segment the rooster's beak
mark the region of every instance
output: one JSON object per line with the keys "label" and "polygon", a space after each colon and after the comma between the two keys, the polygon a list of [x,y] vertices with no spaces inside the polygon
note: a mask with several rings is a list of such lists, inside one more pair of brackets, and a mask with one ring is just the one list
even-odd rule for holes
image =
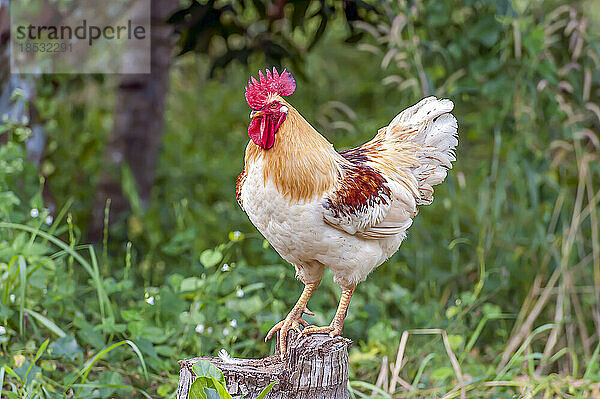
{"label": "rooster's beak", "polygon": [[259,116],[263,115],[265,113],[262,111],[251,111],[250,116],[251,120],[252,119]]}

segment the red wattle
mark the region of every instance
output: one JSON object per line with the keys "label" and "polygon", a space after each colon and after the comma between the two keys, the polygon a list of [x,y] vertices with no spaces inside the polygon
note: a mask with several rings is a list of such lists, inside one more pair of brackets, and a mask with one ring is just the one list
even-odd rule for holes
{"label": "red wattle", "polygon": [[271,119],[272,118],[266,118],[265,127],[265,131],[263,135],[264,150],[265,149],[270,149],[274,144],[275,138],[275,134],[276,132],[274,124]]}
{"label": "red wattle", "polygon": [[253,142],[257,145],[262,148],[262,141],[261,124],[263,117],[256,117],[251,120],[248,130],[248,133]]}
{"label": "red wattle", "polygon": [[286,115],[283,114],[276,118],[272,115],[260,116],[253,118],[250,123],[248,130],[248,134],[254,143],[263,149],[267,150],[273,147],[275,140],[275,136],[277,131],[285,119]]}

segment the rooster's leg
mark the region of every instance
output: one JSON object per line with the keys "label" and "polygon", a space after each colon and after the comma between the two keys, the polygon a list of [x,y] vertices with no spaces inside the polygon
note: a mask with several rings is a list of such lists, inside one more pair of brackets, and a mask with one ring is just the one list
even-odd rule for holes
{"label": "rooster's leg", "polygon": [[302,332],[303,335],[322,333],[328,333],[332,337],[341,335],[344,321],[355,287],[348,288],[343,288],[338,308],[334,317],[330,325],[325,327],[309,326],[305,328]]}
{"label": "rooster's leg", "polygon": [[296,304],[292,309],[285,319],[276,324],[268,333],[265,338],[265,341],[269,340],[279,330],[279,342],[280,354],[283,359],[286,351],[287,337],[288,332],[293,329],[300,332],[300,325],[306,326],[309,324],[301,318],[303,313],[314,314],[307,309],[307,304],[312,294],[320,284],[320,280],[317,282],[306,284],[302,293]]}

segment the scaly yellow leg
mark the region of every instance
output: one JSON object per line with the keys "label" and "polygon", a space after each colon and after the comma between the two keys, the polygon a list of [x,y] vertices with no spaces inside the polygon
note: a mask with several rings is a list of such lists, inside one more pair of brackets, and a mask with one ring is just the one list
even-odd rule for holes
{"label": "scaly yellow leg", "polygon": [[278,331],[280,332],[279,337],[279,341],[280,355],[282,360],[286,352],[287,336],[289,331],[293,329],[300,332],[299,324],[306,326],[309,324],[301,318],[303,313],[314,314],[307,309],[307,304],[312,294],[320,284],[320,280],[317,282],[306,284],[300,297],[295,305],[285,319],[276,324],[268,333],[265,338],[265,342],[271,338]]}
{"label": "scaly yellow leg", "polygon": [[330,325],[325,327],[311,326],[306,327],[302,332],[303,335],[322,333],[328,333],[332,337],[338,336],[342,334],[343,325],[347,312],[355,287],[349,288],[342,288],[342,292],[338,308],[334,317]]}

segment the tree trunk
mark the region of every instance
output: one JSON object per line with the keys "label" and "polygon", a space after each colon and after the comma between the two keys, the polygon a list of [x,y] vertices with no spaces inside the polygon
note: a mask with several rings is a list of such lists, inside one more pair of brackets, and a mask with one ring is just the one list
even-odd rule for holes
{"label": "tree trunk", "polygon": [[114,118],[114,128],[105,153],[105,164],[95,196],[91,222],[88,232],[88,240],[97,241],[102,237],[106,199],[111,198],[111,220],[128,209],[130,205],[122,190],[121,173],[124,165],[130,169],[134,178],[141,205],[146,206],[149,202],[155,175],[155,170],[162,136],[165,102],[167,91],[170,65],[173,57],[174,40],[173,29],[166,21],[177,9],[179,2],[170,0],[151,0],[151,74],[122,75],[118,90]]}
{"label": "tree trunk", "polygon": [[243,395],[245,399],[255,399],[262,390],[271,382],[278,381],[266,397],[270,399],[346,399],[350,397],[347,389],[348,379],[348,347],[352,342],[348,339],[340,337],[331,338],[323,333],[297,338],[292,330],[288,339],[288,353],[282,361],[278,353],[264,359],[243,359],[197,358],[182,360],[179,363],[181,367],[177,399],[187,399],[190,387],[195,377],[191,367],[199,360],[208,360],[223,371],[228,391],[232,396]]}

